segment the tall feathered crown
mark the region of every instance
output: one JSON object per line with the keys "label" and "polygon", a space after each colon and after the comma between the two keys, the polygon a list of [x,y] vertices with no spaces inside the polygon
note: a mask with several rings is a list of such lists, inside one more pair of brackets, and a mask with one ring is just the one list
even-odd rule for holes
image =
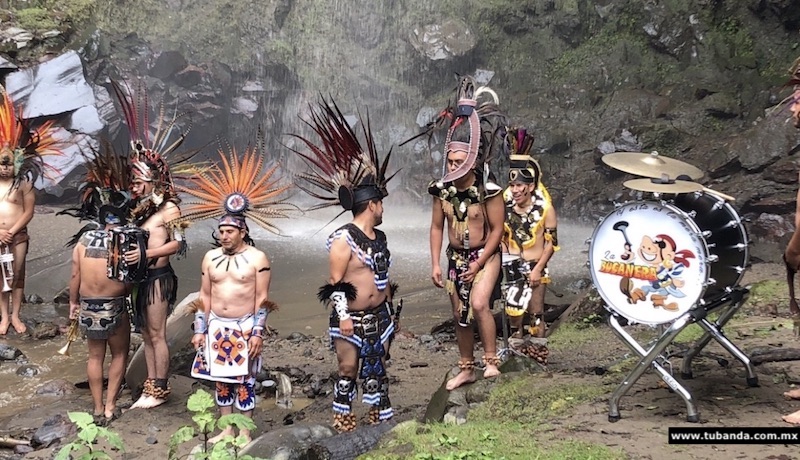
{"label": "tall feathered crown", "polygon": [[107,224],[126,224],[129,217],[131,204],[130,185],[130,171],[127,154],[117,152],[108,141],[103,140],[100,145],[100,151],[93,149],[91,156],[83,153],[87,170],[86,178],[79,187],[81,201],[79,206],[61,211],[57,214],[72,215],[80,220],[89,222],[74,235],[66,245],[70,246],[75,245],[86,231],[102,228]]}
{"label": "tall feathered crown", "polygon": [[153,183],[155,195],[160,195],[167,199],[177,200],[174,188],[173,176],[177,165],[187,160],[190,155],[180,158],[175,158],[174,152],[182,145],[190,129],[181,130],[176,123],[183,116],[175,111],[171,117],[166,115],[164,104],[160,105],[155,122],[155,132],[151,132],[150,107],[148,96],[141,86],[136,92],[116,81],[112,81],[112,88],[122,110],[124,119],[129,131],[131,152],[129,162],[133,178]]}
{"label": "tall feathered crown", "polygon": [[[505,125],[506,119],[499,107],[499,98],[495,91],[486,86],[478,87],[472,77],[466,76],[460,78],[455,105],[450,104],[438,114],[436,118],[427,124],[421,133],[403,142],[401,146],[417,138],[427,135],[430,140],[434,132],[447,127],[442,169],[442,182],[449,182],[457,179],[476,169],[487,175],[489,173],[483,166],[491,161],[497,147],[499,134]],[[447,152],[460,150],[467,152],[467,158],[458,168],[451,172],[447,171]],[[488,95],[490,99],[480,103],[481,95]]]}
{"label": "tall feathered crown", "polygon": [[233,147],[228,147],[228,153],[219,148],[219,161],[210,166],[195,167],[191,170],[191,174],[177,185],[178,190],[193,197],[179,221],[188,222],[211,218],[219,219],[218,225],[230,225],[247,230],[246,219],[251,219],[269,231],[278,234],[282,232],[272,223],[272,219],[288,217],[287,213],[295,207],[284,201],[293,184],[281,184],[278,163],[265,169],[263,149],[263,141],[256,146],[247,148],[241,156]]}
{"label": "tall feathered crown", "polygon": [[537,184],[541,176],[541,169],[538,163],[530,154],[534,141],[534,135],[530,133],[524,128],[518,128],[514,127],[505,129],[505,150],[508,155],[509,161],[509,182],[519,182],[531,184]]}
{"label": "tall feathered crown", "polygon": [[391,149],[381,161],[372,133],[369,118],[358,117],[364,139],[364,146],[333,99],[329,102],[321,97],[316,107],[310,104],[310,120],[303,120],[316,134],[319,139],[318,143],[296,134],[290,135],[300,140],[308,148],[308,152],[292,148],[291,150],[301,156],[312,170],[299,175],[300,182],[298,187],[321,202],[310,209],[318,209],[331,206],[341,205],[345,211],[352,210],[355,205],[373,199],[382,199],[388,195],[387,185],[397,172],[387,177],[387,171]]}
{"label": "tall feathered crown", "polygon": [[53,137],[54,131],[54,121],[48,121],[36,128],[32,128],[28,122],[17,115],[14,105],[4,88],[0,88],[0,165],[13,165],[14,171],[13,187],[19,186],[23,180],[34,182],[43,175],[47,176],[47,168],[53,168],[44,162],[44,157],[51,156],[64,155],[60,149],[60,142]]}

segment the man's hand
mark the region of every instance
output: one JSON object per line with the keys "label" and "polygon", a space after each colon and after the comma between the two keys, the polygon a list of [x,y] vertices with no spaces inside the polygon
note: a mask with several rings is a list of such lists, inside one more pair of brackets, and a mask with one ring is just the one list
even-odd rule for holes
{"label": "man's hand", "polygon": [[8,230],[4,229],[0,230],[0,241],[4,244],[11,244],[13,241],[13,234]]}
{"label": "man's hand", "polygon": [[255,335],[251,335],[250,339],[248,340],[249,350],[249,355],[250,360],[255,359],[261,354],[263,343],[263,338]]}
{"label": "man's hand", "polygon": [[70,307],[69,316],[70,320],[73,320],[77,318],[79,314],[80,310],[80,304],[77,302],[70,302]]}
{"label": "man's hand", "polygon": [[195,333],[192,338],[191,342],[195,350],[197,350],[201,348],[205,345],[206,340],[205,338],[206,334],[202,333]]}
{"label": "man's hand", "polygon": [[442,274],[441,269],[438,265],[432,268],[431,277],[432,280],[434,285],[439,288],[443,288],[444,286],[442,278]]}
{"label": "man's hand", "polygon": [[129,264],[136,264],[139,260],[139,250],[138,246],[134,246],[134,249],[131,250],[125,253],[124,257],[126,262]]}
{"label": "man's hand", "polygon": [[538,287],[541,283],[542,276],[541,271],[535,268],[530,271],[529,278],[529,284],[531,288],[533,288]]}
{"label": "man's hand", "polygon": [[459,277],[464,283],[471,283],[474,281],[475,277],[481,268],[477,261],[474,261],[469,263],[468,267],[466,272],[462,273]]}
{"label": "man's hand", "polygon": [[340,331],[342,335],[348,336],[352,336],[354,333],[354,328],[352,319],[349,318],[345,320],[340,320],[339,325]]}

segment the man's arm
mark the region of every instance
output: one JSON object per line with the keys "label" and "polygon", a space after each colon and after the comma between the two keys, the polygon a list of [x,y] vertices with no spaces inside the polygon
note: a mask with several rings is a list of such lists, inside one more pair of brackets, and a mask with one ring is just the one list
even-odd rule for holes
{"label": "man's arm", "polygon": [[35,204],[35,195],[32,184],[25,180],[20,186],[19,190],[23,197],[22,199],[23,213],[15,224],[9,229],[9,233],[13,236],[14,235],[27,226],[32,219],[34,214]]}
{"label": "man's arm", "polygon": [[74,319],[77,315],[79,311],[80,283],[81,279],[80,274],[80,258],[83,251],[83,245],[79,242],[72,251],[71,276],[69,286],[70,319]]}
{"label": "man's arm", "polygon": [[343,280],[346,273],[351,254],[351,249],[344,237],[341,237],[334,240],[332,243],[329,254],[329,274],[330,272],[329,284],[335,284],[340,282]]}
{"label": "man's arm", "polygon": [[[532,271],[538,271],[538,276],[542,276],[544,270],[555,251],[555,244],[558,242],[547,238],[543,238],[543,251],[541,257]],[[545,229],[557,229],[557,218],[555,209],[551,207],[551,208],[547,210],[545,217],[544,226]]]}
{"label": "man's arm", "polygon": [[204,255],[204,257],[201,266],[201,277],[200,298],[202,302],[202,306],[207,317],[210,312],[211,308],[211,282],[209,270],[210,270],[210,256],[211,250]]}
{"label": "man's arm", "polygon": [[489,233],[485,241],[485,249],[481,255],[476,261],[481,269],[485,266],[486,262],[494,255],[496,249],[499,245],[503,235],[505,218],[505,206],[502,198],[502,194],[498,194],[488,199],[485,206],[489,229]]}
{"label": "man's arm", "polygon": [[259,251],[260,255],[255,262],[256,278],[256,285],[254,313],[258,313],[259,309],[263,307],[268,298],[271,279],[271,266],[267,256],[264,252]]}
{"label": "man's arm", "polygon": [[433,197],[432,214],[429,241],[431,253],[432,280],[437,287],[443,287],[441,276],[440,259],[443,240],[443,236],[445,217],[443,209],[441,204],[441,200],[437,197]]}
{"label": "man's arm", "polygon": [[[169,239],[164,245],[156,248],[148,248],[146,251],[146,257],[149,259],[171,256],[179,252],[182,242],[173,238],[173,235],[168,235]],[[178,206],[171,202],[167,202],[159,213],[160,213],[166,229],[169,231],[168,223],[181,217],[180,210]]]}

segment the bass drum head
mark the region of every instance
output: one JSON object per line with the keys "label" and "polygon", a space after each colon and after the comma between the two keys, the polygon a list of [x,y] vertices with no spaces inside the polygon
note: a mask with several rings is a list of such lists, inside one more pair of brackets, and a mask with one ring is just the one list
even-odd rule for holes
{"label": "bass drum head", "polygon": [[659,325],[673,321],[691,309],[703,295],[708,277],[707,258],[708,250],[697,226],[679,208],[665,203],[646,201],[629,202],[610,213],[594,230],[589,250],[591,274],[595,285],[608,308],[632,322],[650,325]]}
{"label": "bass drum head", "polygon": [[710,276],[715,282],[708,286],[705,296],[707,298],[723,293],[727,288],[737,286],[741,282],[745,269],[749,263],[749,239],[746,228],[735,209],[723,199],[711,193],[698,192],[675,196],[674,204],[686,213],[694,211],[692,219],[702,232],[709,232],[704,238],[709,249],[709,253],[717,256],[718,260],[710,264]]}

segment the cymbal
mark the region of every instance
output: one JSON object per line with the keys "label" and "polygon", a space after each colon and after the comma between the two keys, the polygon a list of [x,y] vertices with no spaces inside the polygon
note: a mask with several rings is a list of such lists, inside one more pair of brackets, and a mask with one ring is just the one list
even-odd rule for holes
{"label": "cymbal", "polygon": [[665,183],[653,182],[653,180],[648,178],[641,179],[635,179],[626,181],[622,184],[628,188],[635,190],[647,192],[668,193],[675,194],[696,192],[704,189],[702,185],[694,182],[678,180]]}
{"label": "cymbal", "polygon": [[655,151],[650,153],[630,152],[622,152],[610,153],[602,156],[602,161],[611,167],[621,171],[636,175],[653,178],[660,178],[664,175],[668,175],[668,179],[674,179],[681,175],[685,175],[693,180],[702,179],[704,172],[692,165],[672,158],[662,156]]}

